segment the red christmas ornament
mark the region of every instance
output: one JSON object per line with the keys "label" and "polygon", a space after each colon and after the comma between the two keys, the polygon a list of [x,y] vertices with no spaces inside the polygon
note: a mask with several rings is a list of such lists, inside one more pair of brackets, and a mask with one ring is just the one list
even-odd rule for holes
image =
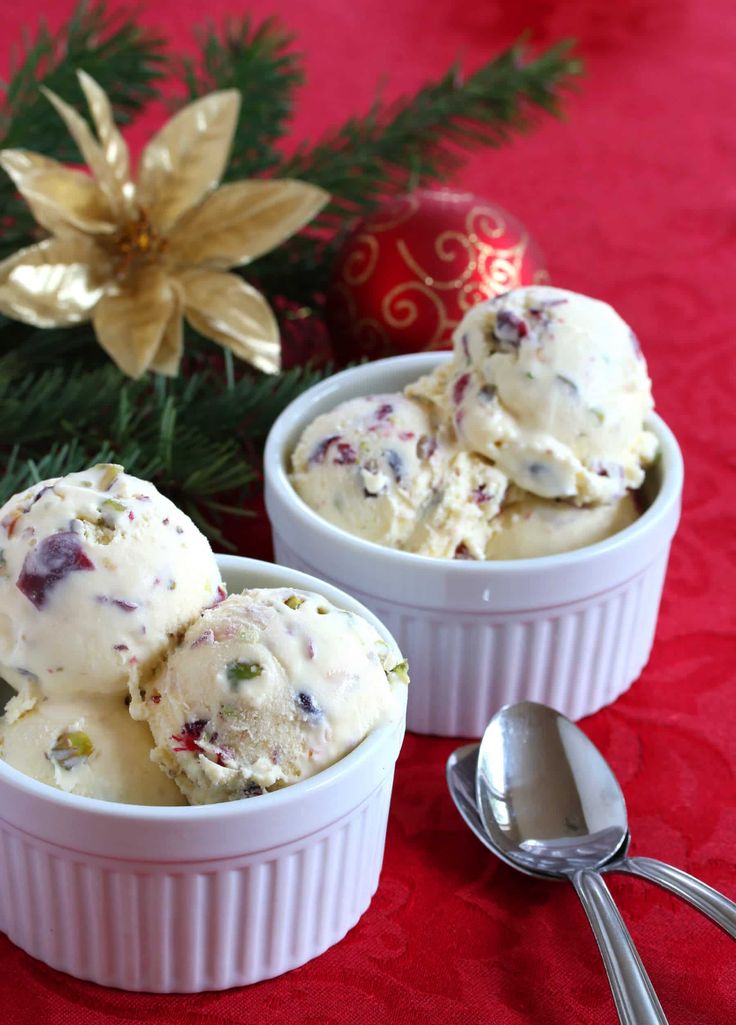
{"label": "red christmas ornament", "polygon": [[382,208],[356,225],[341,248],[326,303],[326,316],[336,357],[345,362],[365,355],[371,358],[403,353],[451,347],[451,334],[468,309],[478,302],[522,285],[549,281],[538,246],[518,220],[493,203],[473,195],[446,190],[422,191],[388,201]]}

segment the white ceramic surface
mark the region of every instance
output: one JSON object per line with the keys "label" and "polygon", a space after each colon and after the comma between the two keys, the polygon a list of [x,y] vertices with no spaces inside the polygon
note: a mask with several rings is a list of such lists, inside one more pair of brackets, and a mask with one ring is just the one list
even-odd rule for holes
{"label": "white ceramic surface", "polygon": [[[198,992],[247,984],[277,975],[313,958],[342,938],[366,910],[377,887],[382,860],[394,768],[405,730],[402,717],[382,725],[339,763],[307,780],[275,793],[233,803],[198,807],[147,808],[80,798],[41,784],[0,762],[0,929],[27,952],[64,972],[108,986],[156,992]],[[365,615],[392,645],[391,635],[369,612],[343,592],[290,569],[229,555],[217,558],[231,592],[248,587],[293,586],[318,591],[336,605]]]}
{"label": "white ceramic surface", "polygon": [[290,404],[273,425],[265,450],[265,498],[278,562],[325,578],[358,598],[389,627],[409,661],[411,680],[407,726],[415,732],[454,736],[480,736],[492,715],[504,704],[526,699],[548,703],[574,719],[590,714],[619,696],[640,675],[651,649],[671,541],[679,519],[683,474],[682,458],[675,437],[657,415],[649,421],[661,444],[661,458],[646,482],[652,503],[634,524],[603,542],[570,553],[516,561],[439,560],[387,548],[349,535],[318,516],[297,496],[288,479],[288,457],[306,424],[342,401],[360,395],[396,391],[448,358],[448,354],[426,353],[381,360],[344,371],[311,388]]}

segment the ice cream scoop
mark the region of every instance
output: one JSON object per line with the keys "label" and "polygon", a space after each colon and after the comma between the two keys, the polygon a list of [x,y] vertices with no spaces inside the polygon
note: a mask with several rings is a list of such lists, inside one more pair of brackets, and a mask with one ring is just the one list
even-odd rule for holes
{"label": "ice cream scoop", "polygon": [[375,540],[392,547],[404,547],[412,534],[422,509],[430,500],[442,473],[443,457],[435,429],[424,406],[399,394],[387,394],[356,398],[341,404],[335,410],[317,417],[305,430],[292,456],[293,482],[296,490],[311,507],[332,523],[368,540]]}
{"label": "ice cream scoop", "polygon": [[601,541],[619,532],[634,522],[640,514],[634,494],[627,492],[619,499],[609,503],[579,507],[567,500],[542,499],[514,488],[509,499],[495,520],[485,547],[485,559],[516,559],[542,557],[575,550]]}
{"label": "ice cream scoop", "polygon": [[191,520],[149,483],[126,474],[120,466],[103,464],[61,478],[45,481],[10,499],[0,510],[0,674],[17,690],[32,691],[36,696],[59,697],[77,693],[126,695],[130,669],[158,661],[178,633],[206,606],[225,596],[220,575],[208,542]]}
{"label": "ice cream scoop", "polygon": [[204,804],[259,795],[311,776],[349,753],[372,729],[395,712],[397,699],[394,688],[407,681],[405,663],[359,615],[341,610],[318,595],[296,589],[280,588],[242,592],[203,613],[160,669],[139,681],[130,713],[147,721],[155,739],[154,759],[172,776],[192,804]]}
{"label": "ice cream scoop", "polygon": [[454,443],[454,436],[432,418],[429,406],[398,393],[355,398],[316,418],[304,432],[292,456],[294,487],[308,505],[330,522],[362,538],[416,553],[450,558],[459,553],[482,559],[489,523],[497,513],[506,489],[507,479],[486,458],[461,450]]}
{"label": "ice cream scoop", "polygon": [[152,738],[145,724],[134,721],[129,714],[124,697],[116,695],[79,695],[36,701],[17,694],[8,704],[5,715],[0,720],[0,755],[12,767],[42,782],[68,793],[110,801],[146,805],[179,805],[187,803],[177,786],[150,758]]}
{"label": "ice cream scoop", "polygon": [[519,487],[542,498],[572,498],[580,504],[614,501],[628,489],[639,487],[656,450],[656,440],[644,423],[653,406],[646,364],[633,331],[608,304],[580,294],[547,286],[522,287],[472,307],[455,332],[453,362],[411,387],[410,394],[430,400],[440,414],[451,419],[462,445],[489,458]]}

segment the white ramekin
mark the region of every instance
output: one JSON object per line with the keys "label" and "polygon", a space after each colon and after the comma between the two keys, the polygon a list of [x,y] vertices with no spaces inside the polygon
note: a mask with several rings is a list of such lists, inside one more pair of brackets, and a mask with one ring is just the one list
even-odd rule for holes
{"label": "white ramekin", "polygon": [[383,620],[408,658],[411,678],[407,725],[414,732],[453,736],[480,736],[492,715],[504,704],[527,699],[548,703],[575,720],[613,701],[638,677],[650,654],[670,546],[679,518],[683,476],[682,458],[675,437],[657,415],[649,421],[661,444],[661,458],[649,474],[646,486],[651,504],[635,523],[607,540],[570,553],[513,561],[440,560],[390,549],[353,536],[323,520],[299,498],[289,480],[289,457],[304,427],[318,415],[358,395],[397,391],[448,358],[449,354],[429,353],[390,358],[343,371],[306,391],[285,409],[272,427],[265,449],[265,495],[277,562],[315,574],[349,591]]}
{"label": "white ramekin", "polygon": [[[164,992],[194,992],[223,989],[276,976],[317,956],[342,938],[366,910],[377,887],[382,860],[394,768],[404,733],[403,708],[400,717],[379,727],[339,763],[309,779],[278,792],[253,799],[202,807],[144,807],[105,802],[63,793],[27,777],[0,761],[0,927],[15,944],[53,967],[99,984],[133,990]],[[305,574],[249,559],[219,556],[220,567],[231,592],[248,587],[294,586],[318,591],[335,604],[365,615],[393,646],[394,641],[380,622],[348,595]]]}

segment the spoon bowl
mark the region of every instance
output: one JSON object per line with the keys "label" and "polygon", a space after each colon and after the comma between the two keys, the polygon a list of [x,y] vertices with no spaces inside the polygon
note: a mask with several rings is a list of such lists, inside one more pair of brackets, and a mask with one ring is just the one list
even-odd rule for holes
{"label": "spoon bowl", "polygon": [[476,802],[480,817],[498,855],[526,873],[566,877],[579,868],[598,868],[623,848],[628,834],[624,795],[606,762],[588,738],[564,716],[541,704],[524,702],[504,709],[490,721],[479,748],[475,786]]}

